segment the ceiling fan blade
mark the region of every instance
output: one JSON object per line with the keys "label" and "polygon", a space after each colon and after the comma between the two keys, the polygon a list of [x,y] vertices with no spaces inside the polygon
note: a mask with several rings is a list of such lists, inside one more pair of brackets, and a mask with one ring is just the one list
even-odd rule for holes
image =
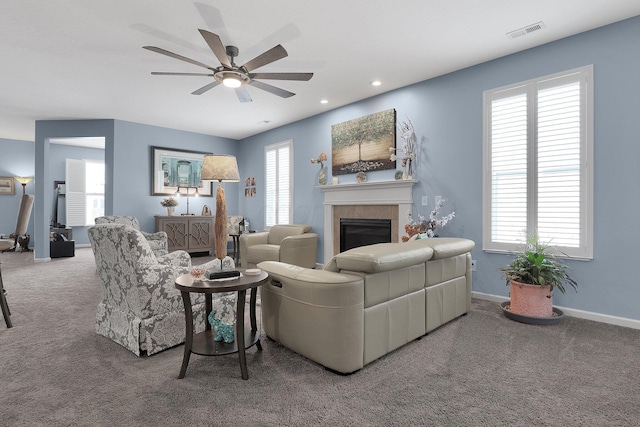
{"label": "ceiling fan blade", "polygon": [[151,51],[155,52],[177,59],[199,66],[205,68],[210,69],[214,68],[207,65],[192,59],[182,56],[158,47],[152,46],[143,46],[143,48]]}
{"label": "ceiling fan blade", "polygon": [[235,92],[240,102],[252,102],[252,99],[245,87],[241,86],[242,87],[235,88]]}
{"label": "ceiling fan blade", "polygon": [[171,72],[151,72],[152,75],[165,75],[186,76],[204,76],[213,77],[214,75],[215,74],[195,73],[191,73]]}
{"label": "ceiling fan blade", "polygon": [[255,87],[266,91],[283,98],[287,98],[295,95],[296,94],[285,90],[256,80],[253,80],[247,84],[249,84]]}
{"label": "ceiling fan blade", "polygon": [[263,79],[284,80],[307,81],[313,77],[313,73],[253,73],[249,75],[252,79]]}
{"label": "ceiling fan blade", "polygon": [[229,68],[233,68],[230,61],[226,54],[226,50],[219,36],[206,30],[199,29],[199,31],[221,64]]}
{"label": "ceiling fan blade", "polygon": [[247,71],[251,71],[258,68],[288,56],[286,51],[282,45],[278,45],[265,52],[244,64],[243,66]]}
{"label": "ceiling fan blade", "polygon": [[216,86],[220,84],[218,81],[214,81],[214,82],[208,84],[193,92],[191,93],[194,95],[200,95]]}

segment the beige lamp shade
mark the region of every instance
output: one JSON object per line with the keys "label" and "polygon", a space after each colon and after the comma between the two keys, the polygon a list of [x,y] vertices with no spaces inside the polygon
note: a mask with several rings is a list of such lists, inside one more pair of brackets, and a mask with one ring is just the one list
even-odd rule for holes
{"label": "beige lamp shade", "polygon": [[211,154],[205,156],[202,169],[201,178],[204,181],[233,182],[239,182],[239,172],[236,157],[231,155],[219,155]]}
{"label": "beige lamp shade", "polygon": [[25,185],[32,181],[33,179],[33,177],[19,177],[17,176],[13,178],[20,183],[20,184]]}
{"label": "beige lamp shade", "polygon": [[23,177],[15,176],[14,179],[19,182],[22,186],[23,191],[23,195],[27,194],[26,193],[26,185],[34,179],[34,177]]}

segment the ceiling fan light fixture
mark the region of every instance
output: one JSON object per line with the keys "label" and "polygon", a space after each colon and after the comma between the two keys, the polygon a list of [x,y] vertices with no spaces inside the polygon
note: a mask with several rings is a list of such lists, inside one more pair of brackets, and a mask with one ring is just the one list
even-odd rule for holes
{"label": "ceiling fan light fixture", "polygon": [[240,71],[232,70],[222,70],[214,72],[214,79],[222,84],[227,87],[232,88],[237,88],[251,81],[250,77],[246,74]]}
{"label": "ceiling fan light fixture", "polygon": [[230,88],[237,88],[241,86],[243,84],[240,80],[235,77],[227,77],[223,79],[223,85]]}

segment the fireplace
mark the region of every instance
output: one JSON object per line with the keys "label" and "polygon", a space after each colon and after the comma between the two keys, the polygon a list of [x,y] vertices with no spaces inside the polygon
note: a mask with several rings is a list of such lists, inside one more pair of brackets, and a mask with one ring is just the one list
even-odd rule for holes
{"label": "fireplace", "polygon": [[340,253],[352,248],[378,243],[386,243],[391,242],[391,219],[373,219],[351,218],[340,218]]}
{"label": "fireplace", "polygon": [[391,242],[399,242],[404,232],[404,228],[407,221],[407,212],[411,210],[413,202],[412,197],[412,188],[417,180],[397,180],[393,181],[371,182],[353,184],[327,185],[318,187],[324,192],[324,233],[323,246],[324,262],[328,262],[334,255],[340,252],[340,219],[344,218],[361,219],[377,219],[390,220]]}

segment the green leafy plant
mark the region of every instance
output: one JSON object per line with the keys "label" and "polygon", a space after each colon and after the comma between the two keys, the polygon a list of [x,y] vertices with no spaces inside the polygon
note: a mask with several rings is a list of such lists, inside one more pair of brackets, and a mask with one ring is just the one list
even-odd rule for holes
{"label": "green leafy plant", "polygon": [[576,281],[572,279],[568,273],[568,267],[557,259],[555,255],[551,253],[551,249],[548,245],[541,243],[537,234],[529,237],[523,251],[517,254],[514,260],[506,267],[499,268],[506,280],[508,285],[511,280],[526,284],[532,284],[542,286],[549,286],[552,291],[555,286],[563,293],[565,293],[565,284],[571,285],[576,292],[578,285]]}

